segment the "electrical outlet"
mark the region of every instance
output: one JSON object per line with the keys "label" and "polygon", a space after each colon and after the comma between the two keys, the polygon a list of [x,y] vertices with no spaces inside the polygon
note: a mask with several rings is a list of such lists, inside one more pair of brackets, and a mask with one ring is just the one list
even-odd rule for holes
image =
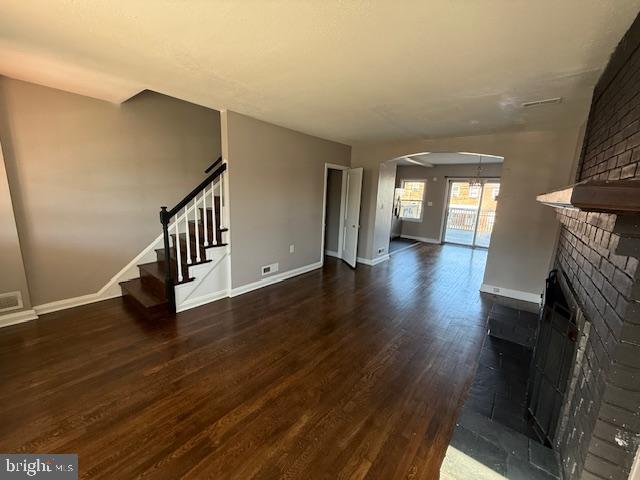
{"label": "electrical outlet", "polygon": [[431,207],[432,205],[433,207],[433,202],[427,202],[427,206]]}
{"label": "electrical outlet", "polygon": [[261,269],[262,276],[264,276],[272,274],[278,271],[279,265],[278,263],[273,263],[273,264],[262,266]]}
{"label": "electrical outlet", "polygon": [[493,290],[494,293],[500,293],[500,291],[501,291],[499,287],[494,287]]}
{"label": "electrical outlet", "polygon": [[289,246],[289,250],[290,254],[293,254],[295,251],[295,246],[296,245],[292,244]]}
{"label": "electrical outlet", "polygon": [[385,248],[383,247],[382,247],[378,249],[378,253],[379,255],[385,252]]}

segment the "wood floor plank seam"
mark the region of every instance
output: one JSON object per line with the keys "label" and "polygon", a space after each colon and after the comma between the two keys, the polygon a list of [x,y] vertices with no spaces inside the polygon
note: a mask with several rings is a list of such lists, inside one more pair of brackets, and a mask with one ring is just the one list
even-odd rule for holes
{"label": "wood floor plank seam", "polygon": [[423,245],[395,254],[387,263],[353,269],[330,257],[323,268],[256,291],[193,309],[168,320],[142,321],[118,298],[41,316],[38,320],[0,330],[0,450],[11,452],[78,452],[81,478],[200,479],[323,479],[330,478],[407,479],[436,479],[457,416],[476,369],[484,334],[488,303],[478,295],[487,253],[462,247]]}

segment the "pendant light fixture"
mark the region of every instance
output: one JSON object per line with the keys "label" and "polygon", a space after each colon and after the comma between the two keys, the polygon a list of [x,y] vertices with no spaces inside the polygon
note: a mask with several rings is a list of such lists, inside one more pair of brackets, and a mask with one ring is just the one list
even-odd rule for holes
{"label": "pendant light fixture", "polygon": [[483,156],[479,155],[479,160],[477,168],[476,176],[469,182],[470,186],[474,187],[478,187],[481,186],[482,166],[482,157]]}

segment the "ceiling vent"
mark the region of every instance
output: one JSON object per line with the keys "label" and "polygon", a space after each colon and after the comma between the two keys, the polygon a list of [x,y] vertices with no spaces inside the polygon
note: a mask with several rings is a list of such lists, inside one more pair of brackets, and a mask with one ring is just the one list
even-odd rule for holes
{"label": "ceiling vent", "polygon": [[0,312],[3,312],[21,308],[23,307],[23,304],[21,296],[21,292],[17,291],[15,292],[11,292],[0,294]]}
{"label": "ceiling vent", "polygon": [[552,104],[557,104],[562,102],[562,97],[556,97],[552,98],[544,99],[534,101],[524,102],[520,105],[524,108],[526,108],[538,106]]}

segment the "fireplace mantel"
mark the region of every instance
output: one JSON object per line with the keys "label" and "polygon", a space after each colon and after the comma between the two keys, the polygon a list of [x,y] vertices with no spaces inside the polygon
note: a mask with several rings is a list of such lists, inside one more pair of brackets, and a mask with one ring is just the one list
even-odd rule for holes
{"label": "fireplace mantel", "polygon": [[589,212],[625,214],[635,213],[640,215],[640,180],[630,180],[596,181],[590,180],[537,196],[537,201],[556,208],[569,208]]}

